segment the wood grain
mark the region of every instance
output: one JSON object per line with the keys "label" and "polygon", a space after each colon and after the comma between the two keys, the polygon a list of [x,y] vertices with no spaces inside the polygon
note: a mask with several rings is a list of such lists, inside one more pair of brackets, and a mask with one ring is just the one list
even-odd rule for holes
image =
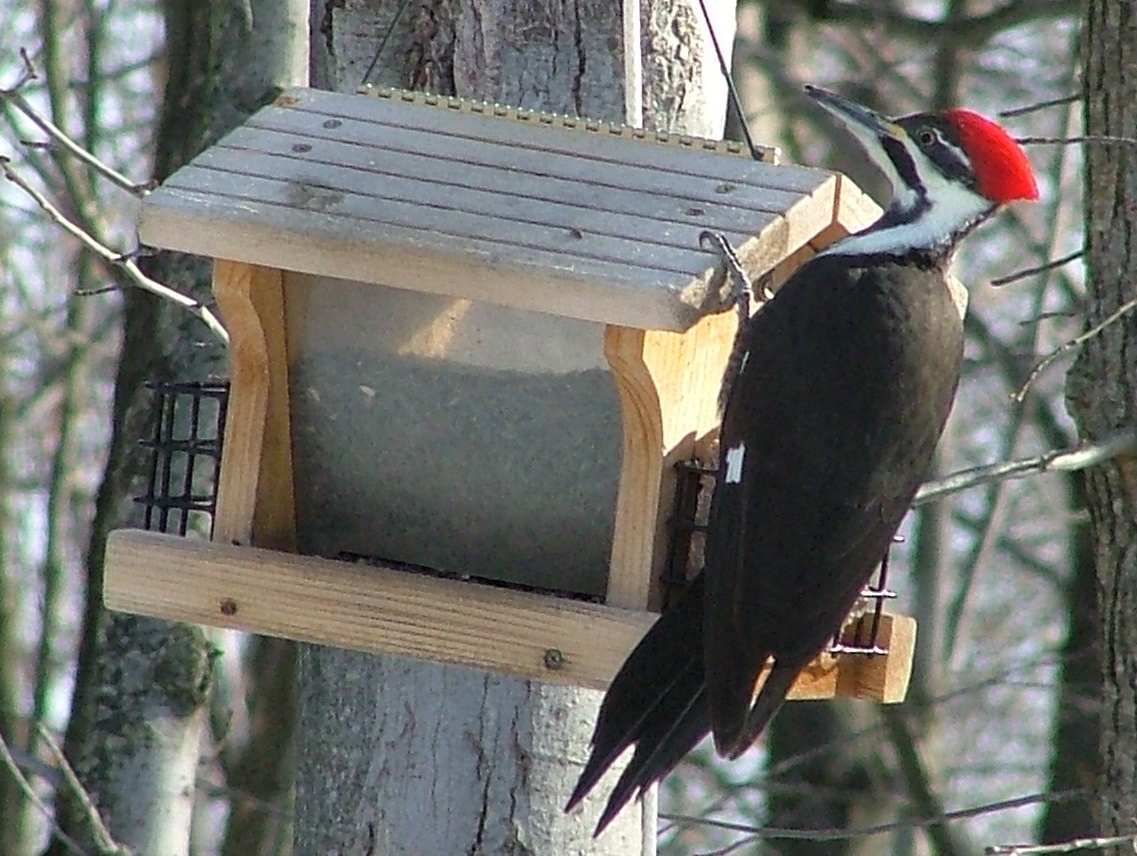
{"label": "wood grain", "polygon": [[382,99],[295,88],[180,170],[143,202],[139,233],[146,244],[272,267],[448,295],[642,329],[684,330],[698,321],[704,307],[690,296],[705,291],[715,272],[717,259],[698,245],[698,234],[707,228],[725,233],[747,255],[769,267],[828,227],[834,215],[836,177],[823,171],[763,163],[690,145],[674,145],[627,138],[597,124],[591,132]]}
{"label": "wood grain", "polygon": [[[656,617],[652,614],[389,569],[187,539],[152,532],[118,530],[108,540],[104,599],[108,608],[168,619],[198,623],[375,653],[395,654],[502,672],[516,676],[603,689]],[[907,617],[885,616],[881,637],[895,647],[887,656],[824,656],[808,669],[791,692],[790,698],[827,698],[837,694],[895,702],[902,699],[910,672],[915,623]]]}
{"label": "wood grain", "polygon": [[665,567],[670,540],[666,521],[672,510],[676,473],[673,465],[696,454],[696,443],[718,425],[717,398],[737,327],[737,314],[731,311],[706,316],[685,334],[608,327],[605,336],[605,353],[617,384],[623,412],[624,444],[606,603],[640,610],[656,600],[653,584]]}
{"label": "wood grain", "polygon": [[232,337],[229,355],[230,393],[213,535],[218,542],[260,546],[295,551],[295,510],[291,444],[287,350],[283,284],[281,271],[219,259],[214,266],[213,291]]}

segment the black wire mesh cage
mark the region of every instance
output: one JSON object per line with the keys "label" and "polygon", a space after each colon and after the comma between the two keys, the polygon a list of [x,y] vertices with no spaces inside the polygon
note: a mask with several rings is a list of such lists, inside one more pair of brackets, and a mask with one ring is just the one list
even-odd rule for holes
{"label": "black wire mesh cage", "polygon": [[[717,469],[696,459],[676,463],[676,485],[672,516],[668,520],[670,540],[667,562],[661,577],[663,610],[681,599],[690,581],[703,566],[703,544],[712,493],[716,482]],[[884,655],[889,651],[878,643],[885,601],[896,598],[896,593],[888,588],[888,557],[886,553],[874,580],[864,589],[860,600],[842,631],[834,638],[829,650],[833,654]]]}
{"label": "black wire mesh cage", "polygon": [[147,387],[154,396],[157,415],[152,436],[139,442],[149,453],[146,492],[134,500],[143,506],[143,527],[148,530],[185,535],[192,530],[210,536],[216,508],[217,490],[229,391],[228,380],[177,382],[148,382]]}

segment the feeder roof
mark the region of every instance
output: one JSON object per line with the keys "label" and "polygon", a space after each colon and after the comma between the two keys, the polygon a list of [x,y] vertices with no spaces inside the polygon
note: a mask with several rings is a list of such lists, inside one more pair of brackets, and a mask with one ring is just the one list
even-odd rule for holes
{"label": "feeder roof", "polygon": [[843,196],[860,195],[849,181],[824,171],[755,161],[746,155],[723,153],[726,145],[675,136],[661,144],[654,133],[449,99],[388,92],[382,98],[292,88],[172,176],[143,202],[140,240],[149,245],[282,269],[433,293],[643,329],[686,330],[706,309],[720,269],[716,255],[699,246],[700,231],[722,231],[736,246],[751,272],[765,272],[836,223]]}

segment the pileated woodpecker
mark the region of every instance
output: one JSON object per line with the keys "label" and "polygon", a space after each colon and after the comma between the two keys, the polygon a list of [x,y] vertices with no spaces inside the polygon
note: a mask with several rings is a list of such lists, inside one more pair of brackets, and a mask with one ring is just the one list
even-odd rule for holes
{"label": "pileated woodpecker", "polygon": [[[680,604],[660,618],[626,660],[602,703],[587,764],[566,808],[572,810],[628,746],[635,749],[598,822],[598,835],[630,799],[664,776],[710,731],[720,755],[736,758],[758,738],[804,666],[827,647],[878,565],[926,473],[957,389],[964,341],[961,313],[948,284],[948,268],[959,241],[1003,204],[1039,197],[1034,175],[1022,149],[994,122],[962,108],[890,119],[820,88],[807,87],[808,94],[843,123],[893,184],[892,202],[876,223],[826,249],[801,267],[739,331],[736,364],[726,377],[718,479],[712,500],[705,550],[705,568]],[[768,661],[773,665],[764,682],[756,686]]]}

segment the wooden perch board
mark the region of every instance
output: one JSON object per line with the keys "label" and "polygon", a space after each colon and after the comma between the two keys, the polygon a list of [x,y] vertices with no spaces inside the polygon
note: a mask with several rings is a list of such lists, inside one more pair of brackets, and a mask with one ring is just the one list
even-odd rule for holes
{"label": "wooden perch board", "polygon": [[765,163],[696,146],[644,142],[602,125],[590,131],[570,131],[544,123],[356,95],[293,88],[184,167],[144,200],[138,229],[144,244],[274,268],[448,295],[640,329],[685,330],[700,318],[719,268],[716,254],[699,246],[700,231],[716,229],[731,239],[750,270],[765,271],[858,211],[863,195],[852,183],[826,171]]}
{"label": "wooden perch board", "polygon": [[[652,614],[383,568],[200,541],[150,532],[122,529],[111,534],[107,546],[104,600],[108,608],[173,620],[198,623],[376,653],[395,654],[508,673],[520,677],[603,689],[655,618]],[[880,656],[823,656],[806,670],[789,695],[791,699],[821,699],[838,695],[896,703],[906,694],[915,640],[915,622],[907,617],[885,615],[879,641],[890,653]]]}

